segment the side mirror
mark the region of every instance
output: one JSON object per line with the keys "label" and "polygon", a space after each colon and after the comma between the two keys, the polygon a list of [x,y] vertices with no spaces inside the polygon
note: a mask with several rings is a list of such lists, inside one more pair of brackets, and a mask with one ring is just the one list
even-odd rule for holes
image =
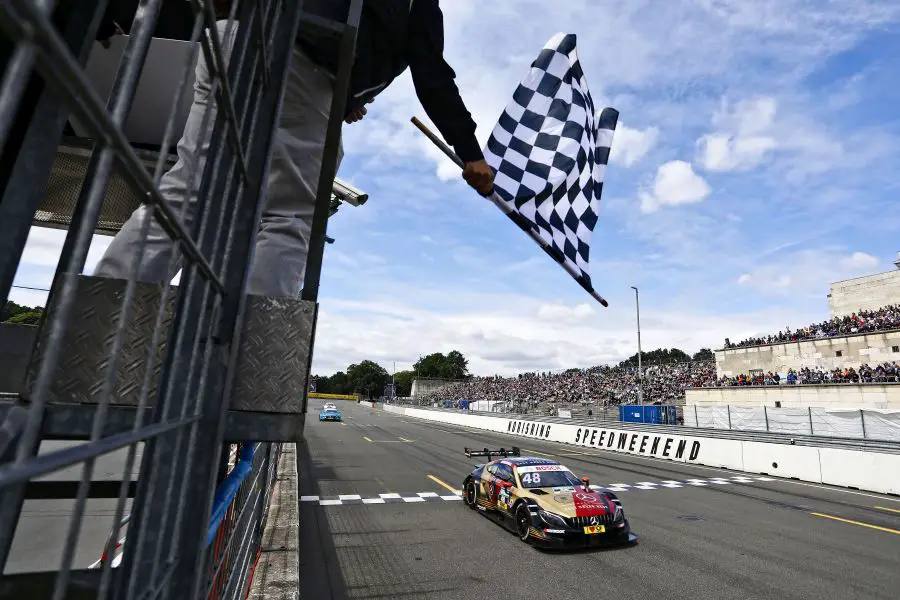
{"label": "side mirror", "polygon": [[590,488],[589,482],[589,478],[587,477],[582,477],[581,480],[583,486],[585,490],[589,490]]}

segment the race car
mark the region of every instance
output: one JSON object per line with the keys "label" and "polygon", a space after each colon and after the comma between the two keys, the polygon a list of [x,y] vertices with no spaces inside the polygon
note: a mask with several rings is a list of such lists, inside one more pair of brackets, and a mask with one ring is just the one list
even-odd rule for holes
{"label": "race car", "polygon": [[478,465],[463,482],[463,499],[467,506],[491,518],[519,536],[520,540],[537,546],[562,548],[628,544],[637,540],[637,536],[633,534],[620,502],[614,493],[590,485],[588,478],[579,478],[566,467],[555,460],[528,456],[522,457],[519,448],[475,451],[467,447],[464,453],[469,457],[487,457],[488,463]]}
{"label": "race car", "polygon": [[336,409],[323,409],[319,415],[319,421],[342,421],[342,414]]}

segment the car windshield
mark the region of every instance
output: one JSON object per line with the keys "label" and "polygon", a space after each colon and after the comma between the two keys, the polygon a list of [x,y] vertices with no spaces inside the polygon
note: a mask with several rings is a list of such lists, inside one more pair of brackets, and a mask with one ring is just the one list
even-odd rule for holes
{"label": "car windshield", "polygon": [[579,485],[580,481],[569,471],[562,467],[557,466],[551,470],[534,470],[530,468],[519,469],[519,477],[523,488],[558,487],[566,487]]}

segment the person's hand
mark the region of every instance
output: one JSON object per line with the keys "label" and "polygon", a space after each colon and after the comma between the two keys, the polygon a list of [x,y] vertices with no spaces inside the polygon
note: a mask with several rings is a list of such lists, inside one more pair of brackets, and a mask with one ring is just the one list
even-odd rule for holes
{"label": "person's hand", "polygon": [[[345,118],[345,122],[349,124],[362,120],[367,113],[365,106],[352,113]],[[371,103],[374,101],[373,98],[366,103]]]}
{"label": "person's hand", "polygon": [[489,196],[493,192],[494,172],[484,159],[466,163],[462,175],[466,182],[480,194],[485,197]]}

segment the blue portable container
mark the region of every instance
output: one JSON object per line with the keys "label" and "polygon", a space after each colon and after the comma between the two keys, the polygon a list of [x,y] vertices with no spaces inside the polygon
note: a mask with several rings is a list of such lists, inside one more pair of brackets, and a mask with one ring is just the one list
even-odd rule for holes
{"label": "blue portable container", "polygon": [[620,421],[625,422],[652,424],[675,424],[677,412],[675,406],[641,405],[620,405]]}

